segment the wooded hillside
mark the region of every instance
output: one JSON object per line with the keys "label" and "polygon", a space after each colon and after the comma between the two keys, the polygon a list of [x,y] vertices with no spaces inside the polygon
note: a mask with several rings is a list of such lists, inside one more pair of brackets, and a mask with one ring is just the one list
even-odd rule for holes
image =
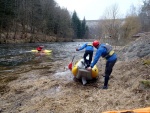
{"label": "wooded hillside", "polygon": [[[67,41],[72,39],[72,37],[79,38],[77,37],[81,38],[84,37],[86,25],[86,22],[84,18],[83,22],[79,20],[78,16],[76,15],[72,18],[70,13],[66,8],[62,8],[53,0],[1,0],[0,3],[0,16],[1,14],[0,21],[0,43],[10,43],[14,41],[15,42],[22,40],[24,42],[35,42],[52,41],[56,41],[60,40],[56,38],[64,38],[66,39],[63,39]],[[74,24],[78,25],[79,28],[75,27],[73,27],[73,23]],[[79,35],[77,35],[75,31],[78,31]],[[76,19],[75,23],[74,23],[73,19]],[[82,31],[82,36],[80,32],[79,34],[79,29],[81,33]],[[75,11],[74,14],[76,13]]]}

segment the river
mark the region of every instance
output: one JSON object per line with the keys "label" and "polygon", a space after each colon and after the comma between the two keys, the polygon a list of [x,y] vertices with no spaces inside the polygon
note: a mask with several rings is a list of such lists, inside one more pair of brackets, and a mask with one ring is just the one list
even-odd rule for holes
{"label": "river", "polygon": [[[82,52],[84,51],[76,52],[75,49],[76,48],[82,45],[85,42],[61,42],[63,43],[57,42],[59,43],[37,43],[19,44],[1,44],[0,47],[0,73],[4,72],[13,71],[14,71],[15,68],[24,65],[31,65],[35,64],[37,65],[40,63],[46,62],[50,62],[52,63],[56,61],[62,60],[66,58],[70,58],[70,62],[71,60],[71,59],[75,54],[76,58],[81,57],[82,57],[83,53]],[[40,55],[36,53],[31,52],[31,50],[37,49],[35,48],[40,45],[42,45],[48,50],[52,50],[52,53],[48,55]],[[80,53],[82,54],[79,54]]]}

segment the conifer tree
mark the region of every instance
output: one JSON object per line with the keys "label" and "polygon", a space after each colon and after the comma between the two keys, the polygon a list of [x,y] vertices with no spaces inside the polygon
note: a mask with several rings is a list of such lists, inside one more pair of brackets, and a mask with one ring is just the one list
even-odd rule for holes
{"label": "conifer tree", "polygon": [[74,12],[72,16],[72,25],[74,32],[74,38],[81,38],[85,37],[86,32],[88,28],[87,29],[86,22],[86,21],[84,17],[83,21],[79,21],[81,20],[79,19],[76,12],[74,10]]}
{"label": "conifer tree", "polygon": [[74,38],[77,38],[77,34],[78,30],[77,26],[79,19],[76,12],[74,10],[72,17],[72,26],[74,33]]}
{"label": "conifer tree", "polygon": [[14,0],[1,0],[0,3],[0,16],[1,14],[0,19],[0,25],[2,29],[5,28],[6,28],[11,24],[12,20],[14,17]]}
{"label": "conifer tree", "polygon": [[82,22],[81,26],[82,32],[81,30],[81,35],[83,38],[86,32],[86,22],[85,17]]}

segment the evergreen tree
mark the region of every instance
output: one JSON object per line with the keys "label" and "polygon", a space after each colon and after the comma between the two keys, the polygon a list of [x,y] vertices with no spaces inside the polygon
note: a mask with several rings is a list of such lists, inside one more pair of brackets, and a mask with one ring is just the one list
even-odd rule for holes
{"label": "evergreen tree", "polygon": [[34,33],[35,32],[35,28],[38,29],[40,28],[42,19],[41,16],[42,18],[42,9],[41,5],[40,0],[31,0],[31,13],[30,18],[31,16],[30,20],[31,28],[31,32]]}
{"label": "evergreen tree", "polygon": [[83,38],[88,37],[88,33],[85,32],[88,32],[88,27],[86,26],[86,22],[85,17],[81,22],[79,19],[76,12],[74,10],[74,12],[72,16],[72,25],[74,33],[74,38]]}
{"label": "evergreen tree", "polygon": [[74,33],[74,38],[78,38],[77,37],[78,28],[77,27],[79,19],[76,12],[74,11],[73,15],[72,16],[72,25]]}
{"label": "evergreen tree", "polygon": [[81,25],[81,37],[85,37],[84,36],[86,32],[86,22],[85,18],[84,18]]}
{"label": "evergreen tree", "polygon": [[0,16],[1,14],[0,19],[0,23],[1,29],[6,28],[11,24],[12,20],[14,17],[14,8],[15,4],[14,6],[14,0],[0,0]]}

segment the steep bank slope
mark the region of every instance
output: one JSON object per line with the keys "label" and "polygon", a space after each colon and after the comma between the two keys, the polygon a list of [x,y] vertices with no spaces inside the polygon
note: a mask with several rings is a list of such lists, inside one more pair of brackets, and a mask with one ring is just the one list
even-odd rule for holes
{"label": "steep bank slope", "polygon": [[126,46],[120,51],[119,56],[120,59],[123,60],[127,61],[132,60],[137,58],[141,58],[146,56],[150,56],[150,32],[145,32],[147,33],[139,33],[139,35],[140,37],[136,40],[132,42]]}

